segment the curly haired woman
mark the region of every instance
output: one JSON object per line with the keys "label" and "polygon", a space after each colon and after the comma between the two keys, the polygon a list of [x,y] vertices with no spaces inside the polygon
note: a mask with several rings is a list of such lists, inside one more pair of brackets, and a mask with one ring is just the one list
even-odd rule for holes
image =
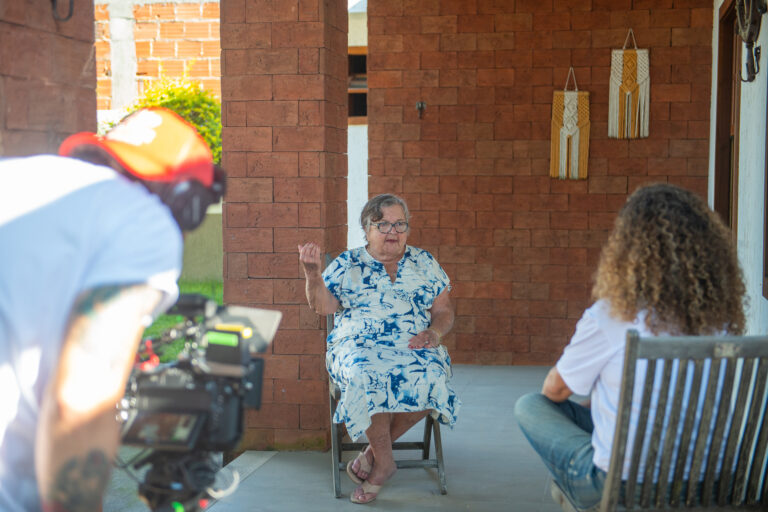
{"label": "curly haired woman", "polygon": [[[515,414],[521,429],[554,477],[553,497],[561,502],[565,497],[580,510],[591,510],[599,505],[610,458],[619,397],[627,329],[637,329],[641,336],[663,335],[741,334],[744,328],[745,287],[730,232],[700,197],[678,187],[663,184],[644,187],[632,194],[616,219],[614,228],[602,251],[593,292],[594,304],[585,311],[561,357],[546,377],[541,393],[527,394],[516,403]],[[574,393],[591,397],[588,406],[567,399]],[[637,382],[642,383],[645,377],[645,367],[638,364]],[[654,417],[656,400],[652,400],[650,409],[641,413]],[[633,403],[633,419],[640,415],[640,403]],[[630,444],[635,435],[630,427]]]}

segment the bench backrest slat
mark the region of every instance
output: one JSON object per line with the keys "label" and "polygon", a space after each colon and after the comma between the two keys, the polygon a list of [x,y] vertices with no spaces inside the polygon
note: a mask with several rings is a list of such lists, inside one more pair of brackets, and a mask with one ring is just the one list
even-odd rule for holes
{"label": "bench backrest slat", "polygon": [[739,442],[742,436],[743,421],[747,396],[749,392],[749,387],[751,380],[753,365],[744,361],[741,378],[739,379],[738,390],[735,408],[731,417],[731,423],[723,461],[718,496],[718,504],[723,507],[727,502],[728,497],[731,493],[732,475],[731,471],[726,471],[725,468],[731,468],[735,459]]}
{"label": "bench backrest slat", "polygon": [[[726,425],[726,420],[728,416],[728,407],[725,405],[730,403],[732,390],[732,386],[735,370],[736,361],[728,359],[727,363],[720,403],[721,405],[718,409],[716,419],[714,433],[712,437],[711,447],[721,447]],[[706,456],[705,475],[702,497],[702,504],[709,506],[714,500],[714,491],[716,464],[718,457],[718,449],[710,449]]]}
{"label": "bench backrest slat", "polygon": [[[664,446],[661,452],[661,461],[658,479],[660,481],[669,481],[670,467],[674,450],[674,446],[677,435],[677,426],[680,421],[680,412],[682,408],[682,402],[685,385],[685,379],[687,372],[687,363],[681,362],[677,366],[675,385],[672,389],[672,405],[671,414],[664,430]],[[661,507],[666,498],[666,489],[654,486],[656,491],[655,502],[657,507]],[[671,371],[673,367],[672,361],[666,360],[664,366],[670,366]]]}
{"label": "bench backrest slat", "polygon": [[[653,482],[654,480],[653,475],[658,454],[664,418],[663,414],[656,414],[654,418],[652,432],[647,451],[646,451],[644,476],[640,504],[642,508],[648,508],[652,500]],[[662,377],[661,386],[658,393],[657,411],[662,411],[666,410],[672,366],[671,364],[663,364]],[[637,432],[636,437],[644,437],[644,432]],[[643,393],[649,393],[647,385]],[[649,360],[649,366],[654,363]]]}
{"label": "bench backrest slat", "polygon": [[[700,387],[704,363],[701,360],[693,362],[692,367],[693,374],[691,386],[691,396],[697,398],[692,398],[687,405],[686,414],[683,431],[676,458],[677,461],[683,461],[687,460],[689,453],[689,448],[693,430],[698,401],[698,391]],[[682,490],[682,485],[685,465],[679,463],[676,465],[671,492],[671,498],[670,503],[676,508],[679,504]]]}
{"label": "bench backrest slat", "polygon": [[[617,416],[617,425],[616,436],[626,440],[631,412],[631,401],[635,377],[636,369],[634,364],[628,365],[627,361],[635,361],[637,354],[637,345],[636,340],[638,336],[636,331],[631,331],[627,336],[628,341],[626,345],[624,367]],[[621,469],[615,470],[623,467],[626,443],[614,443],[611,455],[610,467],[615,469],[612,473],[608,473],[605,484],[601,506],[601,511],[606,512],[614,509],[619,498],[621,479]],[[630,498],[630,507],[634,496],[634,483],[636,479],[639,456],[639,450],[635,450],[631,453],[632,461],[630,467],[630,475],[634,475],[627,484],[627,494]],[[644,423],[645,416],[641,415],[640,421]],[[648,373],[652,372],[650,367]]]}
{"label": "bench backrest slat", "polygon": [[[694,475],[701,474],[702,464],[706,455],[706,443],[712,418],[714,411],[714,406],[718,380],[720,374],[721,364],[710,363],[707,387],[702,413],[694,449],[694,455],[692,460],[690,472]],[[690,506],[695,503],[697,490],[695,486],[689,486],[686,496],[686,505]],[[710,480],[709,488],[713,487]]]}
{"label": "bench backrest slat", "polygon": [[[753,494],[750,494],[750,483],[754,493],[757,483],[750,482],[750,478],[758,477],[757,471],[761,471],[763,465],[759,461],[765,461],[765,449],[760,450],[759,441],[763,436],[762,430],[766,429],[765,423],[766,397],[766,385],[768,378],[768,358],[762,358],[756,361],[758,366],[755,382],[755,391],[750,403],[750,408],[745,435],[745,441],[739,457],[736,475],[735,494],[740,496],[746,492],[746,504],[752,504]],[[747,467],[751,461],[751,468]]]}

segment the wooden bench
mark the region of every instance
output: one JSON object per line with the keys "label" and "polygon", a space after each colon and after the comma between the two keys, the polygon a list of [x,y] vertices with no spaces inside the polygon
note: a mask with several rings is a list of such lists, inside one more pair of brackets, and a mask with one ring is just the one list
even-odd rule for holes
{"label": "wooden bench", "polygon": [[[766,474],[766,446],[768,442],[768,418],[766,414],[766,382],[768,378],[768,336],[702,336],[641,338],[636,330],[627,333],[625,360],[611,460],[599,509],[603,512],[618,510],[656,510],[672,508],[692,508],[696,510],[768,510],[768,485]],[[644,435],[637,435],[632,446],[626,447],[637,360],[648,360],[648,367],[640,397],[641,405],[637,433],[648,430],[648,409],[656,375],[654,360],[664,360],[656,415],[651,426],[651,435],[646,443]],[[695,418],[706,360],[710,360],[707,385],[702,404],[701,421],[695,429]],[[685,416],[680,416],[686,378],[693,379]],[[625,453],[630,453],[629,479],[622,481]],[[721,397],[717,407],[715,401],[718,380],[722,380]],[[718,462],[718,448],[724,444],[722,463]],[[653,479],[656,461],[660,461],[658,478]],[[681,424],[680,443],[675,451],[675,442]],[[673,360],[680,361],[673,373]],[[709,437],[712,449],[707,450],[706,443]],[[640,475],[641,462],[645,469]]]}

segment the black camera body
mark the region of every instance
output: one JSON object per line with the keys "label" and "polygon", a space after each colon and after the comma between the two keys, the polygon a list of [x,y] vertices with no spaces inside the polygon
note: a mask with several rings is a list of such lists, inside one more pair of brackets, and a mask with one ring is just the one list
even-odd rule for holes
{"label": "black camera body", "polygon": [[255,358],[242,363],[246,371],[241,379],[197,373],[191,365],[183,364],[165,369],[158,374],[145,373],[135,376],[130,398],[132,402],[123,433],[122,444],[148,447],[156,450],[183,451],[193,450],[226,451],[234,449],[242,436],[243,408],[248,407],[256,409],[260,407],[263,360]]}
{"label": "black camera body", "polygon": [[[123,422],[122,444],[145,448],[150,452],[130,464],[135,470],[149,465],[144,481],[139,484],[139,493],[153,510],[173,510],[174,503],[181,504],[186,511],[204,508],[199,503],[209,494],[219,466],[214,461],[216,453],[234,450],[242,439],[244,408],[260,408],[264,361],[254,354],[265,351],[275,332],[280,319],[280,312],[233,306],[221,306],[201,295],[184,295],[168,312],[185,317],[183,324],[168,330],[155,339],[142,341],[136,366],[128,382],[124,399],[119,406],[119,416]],[[156,346],[182,339],[186,345],[175,362],[160,364],[153,350]]]}

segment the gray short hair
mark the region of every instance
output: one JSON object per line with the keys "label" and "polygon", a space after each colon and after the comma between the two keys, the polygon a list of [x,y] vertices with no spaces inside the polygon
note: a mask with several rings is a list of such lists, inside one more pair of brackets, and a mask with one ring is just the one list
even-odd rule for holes
{"label": "gray short hair", "polygon": [[403,199],[393,194],[380,194],[370,199],[363,208],[360,217],[360,223],[365,232],[372,222],[380,221],[383,217],[382,208],[398,205],[402,207],[405,216],[405,220],[409,222],[410,216],[407,205]]}

